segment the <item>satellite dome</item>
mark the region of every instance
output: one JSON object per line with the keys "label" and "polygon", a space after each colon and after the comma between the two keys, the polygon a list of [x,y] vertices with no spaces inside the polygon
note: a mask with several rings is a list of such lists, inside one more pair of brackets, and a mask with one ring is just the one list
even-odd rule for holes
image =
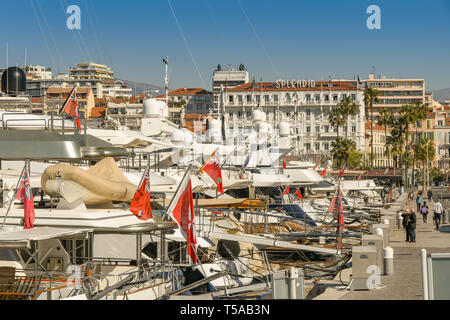
{"label": "satellite dome", "polygon": [[289,136],[290,132],[290,124],[284,121],[279,123],[279,135],[282,136]]}
{"label": "satellite dome", "polygon": [[2,75],[1,82],[2,91],[7,94],[12,95],[17,95],[18,93],[22,93],[26,91],[26,76],[23,70],[17,67],[10,67],[4,71]]}
{"label": "satellite dome", "polygon": [[260,110],[256,109],[255,111],[254,109],[252,116],[253,114],[253,120],[254,122],[261,121],[262,121],[262,115]]}
{"label": "satellite dome", "polygon": [[157,100],[155,99],[148,99],[144,101],[143,108],[143,113],[144,115],[148,115],[152,117],[157,117],[161,114],[160,110],[160,106]]}
{"label": "satellite dome", "polygon": [[180,144],[180,143],[184,142],[185,138],[185,134],[184,134],[183,130],[179,129],[175,130],[174,130],[171,135],[171,139],[170,139],[172,143],[176,144]]}

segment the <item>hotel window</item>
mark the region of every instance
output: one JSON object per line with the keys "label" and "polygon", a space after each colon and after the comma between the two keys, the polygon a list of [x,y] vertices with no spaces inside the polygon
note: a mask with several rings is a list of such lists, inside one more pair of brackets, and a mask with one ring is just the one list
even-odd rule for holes
{"label": "hotel window", "polygon": [[256,95],[255,97],[256,99],[256,103],[260,103],[260,95]]}
{"label": "hotel window", "polygon": [[327,94],[325,95],[324,96],[324,101],[329,101],[329,95]]}
{"label": "hotel window", "polygon": [[278,102],[278,94],[275,94],[274,96],[273,94],[274,102]]}
{"label": "hotel window", "polygon": [[311,114],[311,110],[310,109],[306,109],[306,115],[308,118]]}
{"label": "hotel window", "polygon": [[264,95],[264,97],[265,103],[269,103],[270,102],[270,98],[269,95]]}
{"label": "hotel window", "polygon": [[236,96],[238,97],[238,101],[241,105],[243,103],[243,99],[242,95],[241,95]]}
{"label": "hotel window", "polygon": [[438,126],[443,126],[443,121],[442,120],[438,120]]}
{"label": "hotel window", "polygon": [[290,117],[290,112],[285,112],[286,117]]}
{"label": "hotel window", "polygon": [[310,94],[306,94],[306,101],[309,101],[307,102],[311,101],[311,95]]}
{"label": "hotel window", "polygon": [[229,113],[229,118],[233,118],[233,113]]}
{"label": "hotel window", "polygon": [[310,143],[306,143],[305,146],[307,151],[310,151],[311,149],[311,144]]}
{"label": "hotel window", "polygon": [[251,117],[251,111],[247,111],[246,113],[247,117]]}
{"label": "hotel window", "polygon": [[431,120],[427,120],[427,128],[430,129],[431,127]]}
{"label": "hotel window", "polygon": [[329,144],[328,143],[324,143],[323,146],[325,151],[328,151],[329,149]]}
{"label": "hotel window", "polygon": [[318,102],[320,101],[320,95],[316,94],[318,95],[315,95],[315,101]]}
{"label": "hotel window", "polygon": [[329,131],[329,126],[327,125],[325,125],[324,128],[325,133],[328,133]]}
{"label": "hotel window", "polygon": [[338,95],[333,95],[333,101],[338,101]]}
{"label": "hotel window", "polygon": [[316,125],[315,130],[316,128],[315,132],[318,133],[320,132],[320,126],[318,125]]}
{"label": "hotel window", "polygon": [[433,140],[434,136],[432,132],[429,132],[428,135],[428,140]]}
{"label": "hotel window", "polygon": [[231,94],[229,97],[229,102],[232,103],[233,103],[233,97]]}
{"label": "hotel window", "polygon": [[197,104],[197,110],[201,110],[202,108],[202,104]]}
{"label": "hotel window", "polygon": [[333,126],[333,130],[336,134],[338,131],[338,127],[337,126]]}
{"label": "hotel window", "polygon": [[242,112],[240,110],[238,113],[238,117],[241,117],[242,116]]}
{"label": "hotel window", "polygon": [[286,93],[286,97],[285,95],[286,99],[286,101],[289,102],[291,102],[291,98],[289,93]]}
{"label": "hotel window", "polygon": [[347,97],[347,94],[342,94],[342,97],[343,99]]}
{"label": "hotel window", "polygon": [[352,125],[352,132],[355,133],[356,131],[356,126],[354,125]]}
{"label": "hotel window", "polygon": [[315,143],[315,150],[318,151],[320,150],[320,143]]}
{"label": "hotel window", "polygon": [[353,101],[356,101],[356,94],[352,94],[351,97]]}
{"label": "hotel window", "polygon": [[311,131],[311,127],[309,126],[307,126],[306,129],[307,135],[308,133],[308,136]]}
{"label": "hotel window", "polygon": [[252,102],[252,96],[250,95],[245,96],[247,97],[247,102]]}

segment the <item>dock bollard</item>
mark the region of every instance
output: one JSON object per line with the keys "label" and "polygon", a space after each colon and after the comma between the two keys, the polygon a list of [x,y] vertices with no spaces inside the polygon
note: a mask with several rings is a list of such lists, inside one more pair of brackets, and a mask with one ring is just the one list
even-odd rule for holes
{"label": "dock bollard", "polygon": [[383,249],[384,255],[384,274],[387,275],[392,275],[394,272],[393,252],[393,249],[390,247],[387,247]]}

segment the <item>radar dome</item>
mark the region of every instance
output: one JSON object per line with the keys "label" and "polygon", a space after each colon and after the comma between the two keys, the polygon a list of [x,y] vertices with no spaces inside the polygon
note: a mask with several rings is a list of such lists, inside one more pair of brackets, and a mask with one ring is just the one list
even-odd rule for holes
{"label": "radar dome", "polygon": [[290,132],[290,124],[286,122],[280,122],[279,127],[279,134],[284,137],[289,136]]}
{"label": "radar dome", "polygon": [[2,91],[7,94],[12,95],[17,95],[18,93],[22,93],[26,91],[26,76],[23,70],[17,67],[10,67],[4,71],[2,75],[1,82]]}
{"label": "radar dome", "polygon": [[262,121],[262,117],[261,112],[263,111],[258,110],[254,110],[252,114],[253,118],[254,123],[255,122],[260,121]]}
{"label": "radar dome", "polygon": [[143,114],[146,115],[153,117],[157,117],[161,115],[160,108],[160,106],[157,100],[155,99],[148,99],[144,101],[143,108]]}
{"label": "radar dome", "polygon": [[176,130],[174,130],[171,135],[171,142],[175,144],[179,144],[183,143],[185,139],[185,135],[183,131],[184,130],[178,129]]}

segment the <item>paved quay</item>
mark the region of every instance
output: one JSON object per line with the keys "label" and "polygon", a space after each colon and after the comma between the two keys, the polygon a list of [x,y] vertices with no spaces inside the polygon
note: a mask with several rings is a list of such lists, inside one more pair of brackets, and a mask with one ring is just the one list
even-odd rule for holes
{"label": "paved quay", "polygon": [[[428,253],[450,253],[450,225],[441,225],[440,230],[436,230],[433,218],[433,202],[427,203],[431,211],[428,215],[427,223],[423,223],[423,218],[420,213],[416,213],[417,220],[416,237],[416,243],[405,242],[406,236],[405,230],[395,227],[395,231],[390,237],[390,246],[394,251],[394,274],[389,276],[385,275],[381,275],[381,282],[382,286],[380,289],[351,291],[343,284],[348,284],[350,281],[351,268],[343,269],[341,276],[342,284],[338,277],[332,281],[326,281],[315,286],[314,300],[423,300],[421,261],[420,253],[421,249],[426,249]],[[410,204],[401,205],[400,207],[411,208],[416,208],[414,199]]]}

